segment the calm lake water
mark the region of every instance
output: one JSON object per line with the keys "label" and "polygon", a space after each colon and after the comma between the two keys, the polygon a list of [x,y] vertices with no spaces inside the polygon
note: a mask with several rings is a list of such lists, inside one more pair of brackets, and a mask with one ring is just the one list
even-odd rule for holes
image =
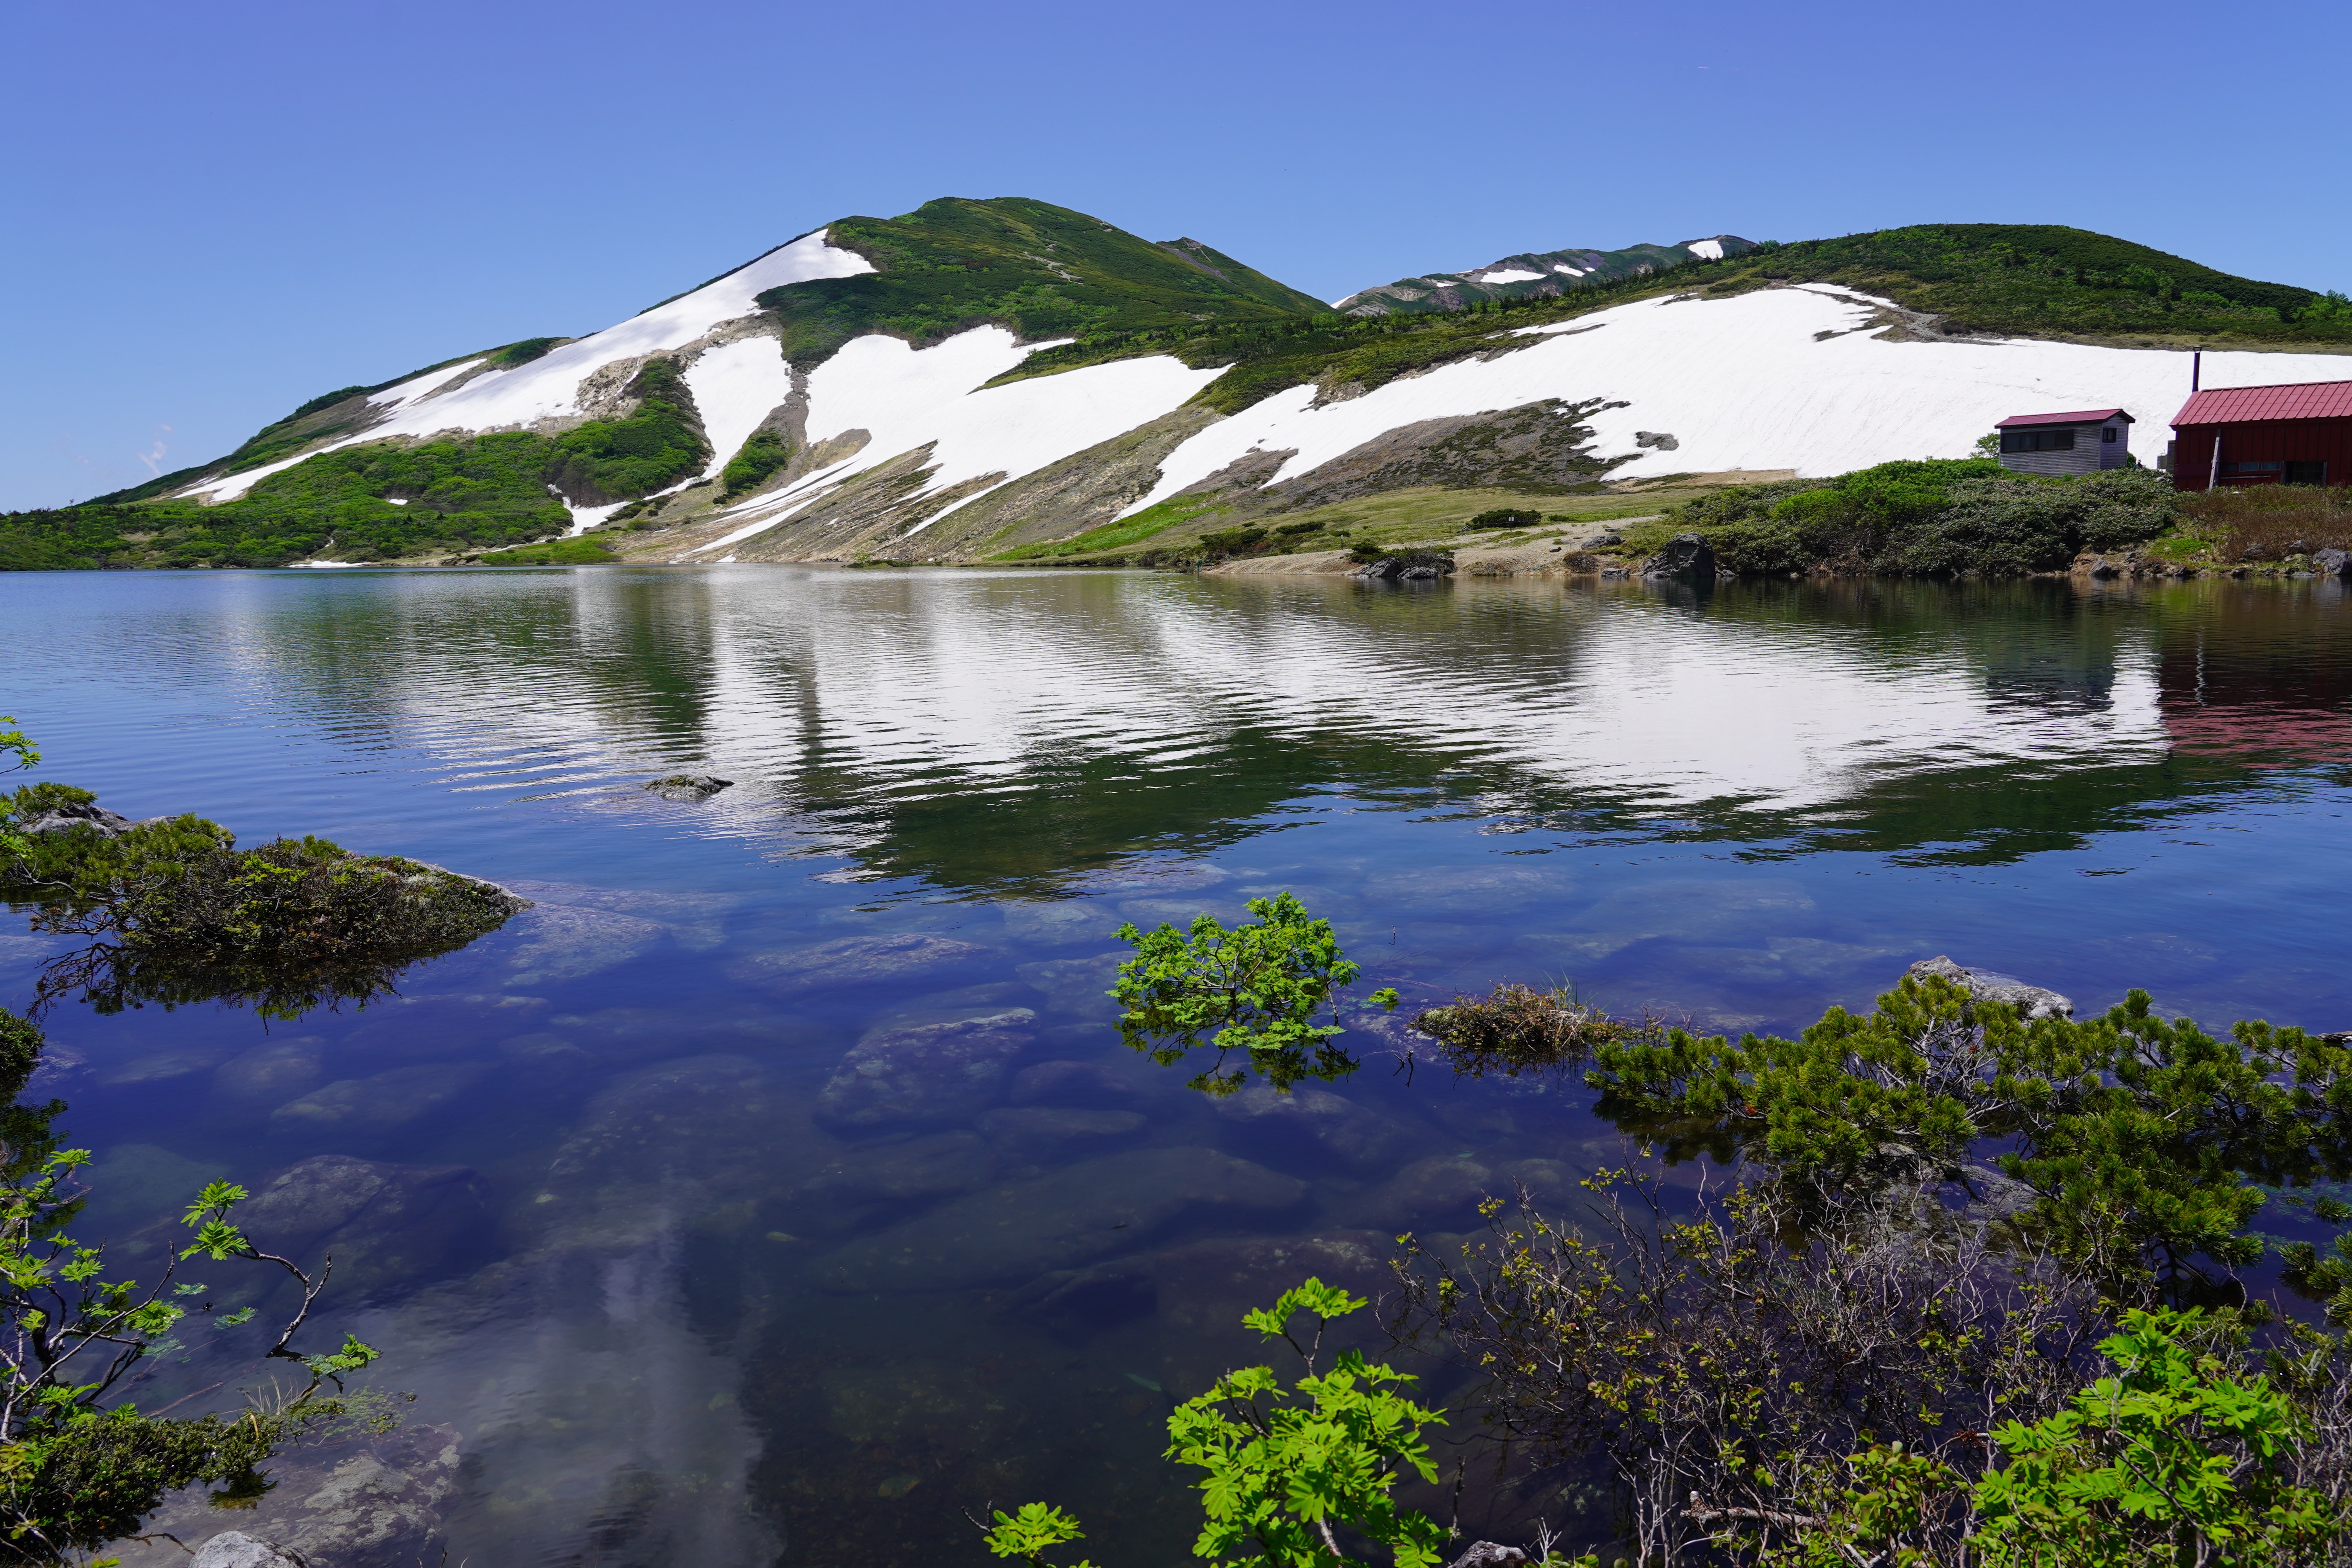
{"label": "calm lake water", "polygon": [[[1915,959],[1943,953],[2063,990],[2087,1013],[2138,986],[2212,1026],[2253,1015],[2328,1029],[2352,1025],[2342,893],[2352,864],[2352,615],[2334,584],[1728,585],[1703,600],[1641,586],[1466,581],[1426,589],[1129,574],[741,569],[22,575],[0,577],[0,618],[19,671],[5,699],[63,779],[134,816],[195,810],[255,841],[306,832],[498,879],[540,901],[497,935],[407,974],[398,1001],[272,1024],[224,1008],[52,1013],[45,1089],[97,1159],[89,1225],[125,1249],[210,1176],[277,1190],[254,1228],[338,1261],[320,1342],[352,1328],[383,1349],[380,1385],[412,1392],[409,1502],[473,1564],[942,1563],[985,1561],[961,1510],[1044,1498],[1081,1514],[1097,1563],[1181,1562],[1198,1518],[1183,1476],[1160,1460],[1166,1411],[1225,1367],[1268,1359],[1237,1318],[1309,1272],[1377,1289],[1397,1232],[1469,1232],[1477,1196],[1523,1180],[1568,1205],[1576,1179],[1626,1154],[1580,1089],[1397,1072],[1398,1028],[1353,1032],[1365,1068],[1334,1089],[1211,1102],[1122,1047],[1109,1019],[1115,931],[1289,889],[1336,923],[1365,980],[1424,1000],[1521,979],[1723,1029],[1798,1030],[1832,1003],[1864,1007]],[[140,1394],[226,1409],[252,1372],[196,1331]],[[1511,1480],[1474,1487],[1465,1523],[1503,1530],[1559,1497]],[[637,786],[681,769],[739,781],[706,805],[663,803]],[[21,1007],[51,943],[6,936],[0,987]],[[413,1563],[414,1531],[336,1563]]]}

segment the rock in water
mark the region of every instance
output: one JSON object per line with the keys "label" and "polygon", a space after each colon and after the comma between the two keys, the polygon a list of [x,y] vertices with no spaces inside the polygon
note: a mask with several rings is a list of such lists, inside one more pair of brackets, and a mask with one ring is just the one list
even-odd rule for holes
{"label": "rock in water", "polygon": [[1913,978],[1941,977],[1958,984],[1976,1000],[2005,1004],[2016,1007],[2022,1017],[2029,1020],[2051,1017],[2072,1017],[2074,1004],[2062,994],[2046,988],[2031,985],[2008,975],[1964,968],[1944,955],[1913,963],[1906,973]]}
{"label": "rock in water", "polygon": [[1657,553],[1643,563],[1641,574],[1645,577],[1710,581],[1717,575],[1717,564],[1716,555],[1707,541],[1697,533],[1686,532],[1676,535]]}
{"label": "rock in water", "polygon": [[305,1568],[305,1559],[288,1549],[239,1531],[227,1531],[213,1537],[195,1552],[191,1568]]}
{"label": "rock in water", "polygon": [[691,803],[702,802],[730,786],[733,782],[711,775],[679,773],[651,781],[642,787],[666,800]]}
{"label": "rock in water", "polygon": [[804,948],[750,955],[728,966],[731,978],[764,984],[784,994],[906,982],[929,969],[999,956],[989,949],[951,939],[911,933],[887,936],[845,938]]}
{"label": "rock in water", "polygon": [[818,1119],[834,1126],[855,1129],[965,1122],[997,1100],[1009,1060],[1029,1046],[1036,1014],[1020,1007],[977,1018],[887,1031],[865,1040],[846,1054],[819,1097]]}
{"label": "rock in water", "polygon": [[2352,577],[2352,552],[2340,549],[2329,548],[2317,551],[2313,557],[2314,567],[2322,576]]}

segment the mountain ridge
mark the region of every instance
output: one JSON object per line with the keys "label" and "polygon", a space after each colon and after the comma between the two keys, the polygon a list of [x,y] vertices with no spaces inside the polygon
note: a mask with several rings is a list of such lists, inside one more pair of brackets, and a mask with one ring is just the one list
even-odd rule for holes
{"label": "mountain ridge", "polygon": [[[1486,291],[1350,312],[1323,303],[1194,238],[1150,242],[1084,213],[1021,198],[942,198],[894,218],[842,218],[586,338],[530,338],[308,400],[221,458],[83,505],[0,520],[0,564],[236,565],[464,559],[572,532],[592,558],[982,559],[1101,537],[1179,542],[1233,510],[1265,516],[1342,487],[1351,494],[1529,483],[1563,492],[1664,467],[1801,468],[1876,452],[1837,433],[1856,418],[1921,450],[1966,446],[2020,395],[2015,376],[2030,363],[2101,404],[2126,387],[2160,429],[2174,351],[2194,344],[2272,351],[2352,349],[2352,309],[2338,297],[2231,276],[2120,239],[2051,226],[1928,226],[1782,245],[1724,236],[1672,247],[1522,253],[1463,277]],[[1754,384],[1749,396],[1823,403],[1815,423],[1769,420],[1720,388]],[[1548,258],[1613,258],[1615,268],[1522,278]],[[1896,349],[2011,343],[2007,358]],[[1861,332],[1870,350],[1823,346]]]}

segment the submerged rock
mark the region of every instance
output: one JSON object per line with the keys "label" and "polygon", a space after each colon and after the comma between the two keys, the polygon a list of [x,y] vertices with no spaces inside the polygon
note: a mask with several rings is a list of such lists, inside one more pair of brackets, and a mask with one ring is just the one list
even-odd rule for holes
{"label": "submerged rock", "polygon": [[270,1120],[283,1126],[389,1128],[409,1122],[457,1099],[484,1076],[486,1068],[469,1064],[432,1064],[398,1068],[367,1078],[339,1080],[278,1107]]}
{"label": "submerged rock", "polygon": [[1404,1145],[1403,1131],[1384,1116],[1325,1089],[1303,1088],[1285,1095],[1260,1082],[1213,1101],[1218,1114],[1233,1122],[1244,1138],[1264,1145],[1271,1155],[1297,1155],[1313,1150],[1361,1170],[1379,1168],[1388,1163]]}
{"label": "submerged rock", "polygon": [[1011,1059],[1031,1045],[1036,1015],[1027,1008],[1017,1008],[977,1018],[892,1030],[867,1038],[845,1055],[819,1097],[818,1118],[834,1126],[856,1129],[965,1122],[997,1100]]}
{"label": "submerged rock", "polygon": [[509,955],[515,972],[508,978],[515,985],[532,985],[583,977],[636,959],[668,937],[668,929],[652,921],[601,910],[541,904],[513,921],[513,928],[523,940]]}
{"label": "submerged rock", "polygon": [[460,1436],[451,1425],[415,1424],[365,1439],[358,1446],[296,1446],[268,1462],[271,1489],[252,1505],[242,1530],[213,1535],[193,1557],[172,1540],[199,1537],[219,1520],[202,1485],[179,1493],[146,1526],[146,1535],[115,1549],[127,1568],[161,1568],[174,1562],[188,1568],[408,1568],[442,1560],[445,1515],[458,1490]]}
{"label": "submerged rock", "polygon": [[734,782],[711,775],[679,773],[651,781],[643,786],[646,791],[667,800],[688,803],[699,803],[731,786]]}
{"label": "submerged rock", "polygon": [[984,1112],[974,1122],[978,1131],[1013,1156],[1048,1153],[1083,1144],[1130,1141],[1147,1128],[1146,1117],[1133,1111],[1034,1106],[1000,1109]]}
{"label": "submerged rock", "polygon": [[887,936],[846,938],[788,951],[751,955],[728,966],[732,978],[763,984],[784,994],[899,983],[933,969],[995,957],[994,952],[974,944],[936,936],[908,933]]}
{"label": "submerged rock", "polygon": [[[1235,1364],[1274,1363],[1286,1380],[1297,1372],[1297,1361],[1279,1342],[1268,1346],[1242,1325],[1244,1312],[1271,1306],[1283,1292],[1310,1277],[1374,1300],[1395,1288],[1388,1262],[1397,1250],[1393,1230],[1339,1230],[1305,1237],[1220,1237],[1176,1247],[1155,1258],[1160,1380],[1176,1399],[1197,1394]],[[1357,1348],[1378,1359],[1387,1344],[1381,1311],[1362,1310],[1335,1322],[1326,1335],[1324,1367],[1339,1349]]]}
{"label": "submerged rock", "polygon": [[1133,1103],[1145,1090],[1136,1080],[1136,1073],[1123,1075],[1111,1068],[1091,1061],[1058,1059],[1041,1062],[1024,1069],[1014,1078],[1008,1099],[1015,1105],[1037,1104],[1102,1108]]}
{"label": "submerged rock", "polygon": [[275,1543],[240,1531],[227,1531],[212,1538],[194,1552],[191,1568],[306,1568],[302,1556]]}
{"label": "submerged rock", "polygon": [[982,1137],[969,1131],[958,1131],[854,1150],[828,1164],[793,1194],[795,1201],[826,1205],[863,1205],[955,1195],[985,1185],[995,1174],[998,1159]]}
{"label": "submerged rock", "polygon": [[2031,985],[2008,975],[1962,967],[1942,955],[1913,963],[1906,973],[1913,978],[1940,977],[1958,984],[1976,1000],[2004,1004],[2016,1007],[2021,1016],[2029,1020],[2051,1017],[2071,1017],[2074,1009],[2071,999],[2046,988]]}
{"label": "submerged rock", "polygon": [[1071,1269],[1138,1247],[1190,1214],[1211,1212],[1228,1219],[1280,1214],[1297,1207],[1306,1197],[1306,1184],[1256,1164],[1202,1148],[1182,1147],[1135,1151],[1083,1162],[1044,1177],[973,1193],[898,1226],[853,1243],[816,1268],[814,1278],[823,1287],[839,1291],[952,1289],[1023,1283],[1055,1270]]}
{"label": "submerged rock", "polygon": [[320,1252],[333,1256],[335,1289],[361,1292],[416,1283],[444,1274],[485,1238],[488,1224],[482,1179],[467,1166],[403,1166],[340,1155],[321,1155],[297,1163],[267,1180],[236,1212],[236,1222],[262,1247],[314,1267]]}

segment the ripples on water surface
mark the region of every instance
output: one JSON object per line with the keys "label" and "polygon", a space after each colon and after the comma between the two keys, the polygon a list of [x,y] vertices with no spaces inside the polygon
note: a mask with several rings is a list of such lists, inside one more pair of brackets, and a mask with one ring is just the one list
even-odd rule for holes
{"label": "ripples on water surface", "polygon": [[[1572,980],[1587,998],[1732,1027],[1798,1028],[1832,1003],[1864,1005],[1913,959],[1943,952],[2107,1005],[2135,984],[2212,1025],[2254,1014],[2325,1028],[2352,1024],[2340,935],[2352,723],[2352,619],[2333,585],[1734,586],[1698,603],[1644,591],[1471,581],[1423,592],[1141,574],[741,570],[21,575],[0,579],[0,609],[20,663],[8,702],[65,778],[133,816],[195,809],[255,839],[307,831],[526,885],[541,906],[474,948],[411,974],[399,1003],[275,1026],[224,1010],[54,1016],[52,1088],[99,1158],[97,1226],[126,1237],[209,1175],[247,1182],[331,1155],[390,1196],[279,1210],[281,1230],[339,1257],[335,1304],[461,1457],[436,1474],[453,1561],[644,1564],[981,1561],[959,1510],[1048,1497],[1083,1514],[1097,1560],[1181,1559],[1193,1517],[1178,1476],[1157,1458],[1167,1406],[1257,1349],[1237,1315],[1309,1271],[1373,1289],[1395,1232],[1465,1230],[1476,1195],[1522,1179],[1553,1192],[1622,1152],[1578,1090],[1403,1079],[1378,1057],[1334,1098],[1208,1103],[1121,1049],[1108,1021],[1113,931],[1289,888],[1334,920],[1373,984],[1441,995],[1504,979]],[[864,1036],[1025,1008],[992,1088],[880,1120],[820,1119],[820,1093]],[[926,963],[859,987],[806,972],[813,947],[894,933],[929,936]],[[635,785],[678,769],[740,781],[701,807],[656,802]],[[202,1344],[155,1375],[160,1398],[228,1374]],[[20,936],[0,944],[19,1002],[44,948]],[[1473,1500],[1481,1519],[1559,1504],[1505,1489]]]}

